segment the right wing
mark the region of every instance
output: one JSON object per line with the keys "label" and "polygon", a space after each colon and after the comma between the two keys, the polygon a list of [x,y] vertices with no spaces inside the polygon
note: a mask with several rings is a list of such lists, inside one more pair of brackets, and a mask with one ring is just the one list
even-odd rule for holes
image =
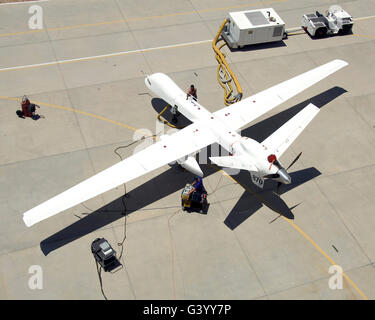
{"label": "right wing", "polygon": [[349,63],[337,59],[302,74],[245,99],[230,106],[222,109],[213,114],[228,124],[232,129],[237,130],[289,99],[333,73],[346,66]]}
{"label": "right wing", "polygon": [[196,122],[181,130],[169,136],[164,136],[164,138],[156,143],[93,176],[39,205],[29,210],[23,214],[23,220],[28,227],[56,214],[103,193],[120,185],[134,179],[194,152],[198,151],[203,148],[217,141],[216,137],[209,129],[202,126],[200,122]]}

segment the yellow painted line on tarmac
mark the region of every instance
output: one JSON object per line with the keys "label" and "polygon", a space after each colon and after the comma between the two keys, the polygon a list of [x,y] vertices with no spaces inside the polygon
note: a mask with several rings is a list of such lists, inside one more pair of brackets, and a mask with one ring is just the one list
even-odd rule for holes
{"label": "yellow painted line on tarmac", "polygon": [[[214,12],[218,11],[222,11],[237,8],[252,7],[258,4],[254,3],[246,3],[248,4],[243,4],[224,7],[220,7],[198,10],[189,11],[183,12],[179,12],[161,15],[148,16],[144,17],[137,17],[133,18],[108,21],[67,26],[43,29],[39,29],[23,31],[18,32],[4,33],[0,34],[0,37],[13,36],[42,32],[47,31],[53,31],[70,30],[75,29],[92,27],[122,23],[152,20],[155,19],[168,18],[176,16],[190,15],[194,14]],[[272,0],[263,2],[263,5],[269,4],[280,3],[290,1],[288,0]]]}
{"label": "yellow painted line on tarmac", "polygon": [[[317,249],[332,265],[337,265],[334,260],[319,247],[305,232],[292,221],[282,216],[282,218],[286,221],[295,229]],[[361,291],[358,287],[350,278],[347,274],[343,272],[343,276],[352,286],[364,300],[368,300],[367,296]]]}
{"label": "yellow painted line on tarmac", "polygon": [[[108,118],[88,112],[72,108],[54,104],[36,101],[31,101],[31,102],[41,106],[45,106],[57,109],[73,112],[87,116],[100,120],[108,122],[122,127],[133,131],[143,132],[138,129],[128,125]],[[0,96],[0,99],[6,100],[13,101],[21,102],[23,100],[21,98],[17,98],[5,96]],[[150,134],[142,132],[147,136],[150,136],[148,135]]]}
{"label": "yellow painted line on tarmac", "polygon": [[22,31],[18,32],[4,33],[0,34],[0,37],[13,36],[19,35],[32,34],[40,32],[44,32],[46,30],[44,29],[33,29],[35,30]]}
{"label": "yellow painted line on tarmac", "polygon": [[371,35],[357,34],[353,34],[352,36],[360,37],[365,38],[371,39],[375,39],[375,35]]}
{"label": "yellow painted line on tarmac", "polygon": [[302,34],[306,34],[306,32],[304,31],[300,31],[302,32],[298,32],[288,33],[288,36],[298,35]]}
{"label": "yellow painted line on tarmac", "polygon": [[362,17],[357,18],[353,18],[354,21],[359,21],[373,19],[375,18],[375,15],[372,16]]}
{"label": "yellow painted line on tarmac", "polygon": [[[337,265],[333,259],[322,249],[321,249],[315,241],[309,236],[298,226],[292,221],[281,215],[282,218],[286,221],[297,231],[308,241],[314,246],[316,250],[322,254],[332,265]],[[240,185],[247,191],[256,197],[262,202],[264,203],[263,199],[256,194],[256,193],[246,186],[245,186],[239,182],[231,176],[224,171],[223,170],[219,170],[219,172],[236,183]],[[368,300],[367,296],[359,288],[351,279],[347,274],[343,272],[343,276],[348,282],[358,293],[364,300]]]}

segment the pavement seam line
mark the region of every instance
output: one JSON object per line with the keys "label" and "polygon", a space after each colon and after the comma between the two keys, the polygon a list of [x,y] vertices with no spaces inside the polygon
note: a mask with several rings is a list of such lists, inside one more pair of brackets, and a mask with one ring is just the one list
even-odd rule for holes
{"label": "pavement seam line", "polygon": [[149,48],[139,49],[124,51],[116,52],[108,54],[99,55],[83,57],[70,59],[51,61],[37,64],[33,64],[2,68],[1,67],[0,72],[10,71],[15,70],[19,70],[40,67],[70,63],[81,61],[86,61],[100,59],[110,57],[118,56],[135,53],[142,53],[150,51],[167,49],[171,48],[175,48],[187,46],[198,45],[204,43],[208,43],[213,40],[201,40],[192,42],[175,44],[163,46]]}
{"label": "pavement seam line", "polygon": [[[362,246],[360,242],[357,238],[354,233],[347,225],[343,217],[333,204],[330,199],[322,189],[320,185],[319,186],[319,181],[313,181],[313,182],[323,197],[325,198],[332,210],[344,227],[344,228],[352,238],[354,242],[362,252],[369,262],[371,262],[370,258],[363,247]],[[345,175],[345,172],[340,173]]]}
{"label": "pavement seam line", "polygon": [[[298,288],[302,287],[305,285],[313,284],[320,281],[329,279],[329,277],[319,277],[319,278],[309,281],[307,281],[301,284],[289,287],[285,289],[275,291],[269,294],[269,296],[270,296],[284,292]],[[371,266],[371,262],[370,264],[367,264],[349,269],[347,272],[351,272],[365,267]]]}
{"label": "pavement seam line", "polygon": [[[163,46],[147,48],[116,52],[112,53],[92,56],[83,57],[61,60],[52,61],[34,64],[25,65],[9,67],[4,68],[0,68],[0,72],[14,71],[19,70],[35,68],[40,67],[50,66],[83,61],[87,61],[119,56],[136,53],[143,53],[158,50],[177,48],[188,46],[197,45],[213,42],[211,38],[206,40],[202,40],[191,42],[174,44]],[[255,61],[261,59],[256,57],[256,59],[233,62],[231,63],[234,65],[240,64],[247,61]],[[375,36],[367,35],[356,35],[360,38],[375,39]],[[356,45],[355,44],[345,44],[339,47],[351,45]],[[322,49],[319,48],[312,51],[318,51]],[[356,36],[354,33],[352,36]],[[299,52],[293,53],[298,54]]]}
{"label": "pavement seam line", "polygon": [[[262,290],[264,294],[263,296],[266,296],[268,294],[265,289],[262,282],[257,273],[255,269],[251,263],[249,256],[247,254],[234,230],[233,231],[234,237],[239,247],[239,248],[247,262],[250,272],[253,272],[256,279],[258,281],[259,285]],[[227,200],[219,200],[215,202],[210,202],[210,206],[214,204],[219,206],[220,207],[222,212],[224,212],[224,217],[225,215],[225,210],[222,204],[222,202],[229,201]],[[260,296],[253,298],[256,299],[262,297],[262,296]],[[235,185],[240,185],[237,183],[235,183]],[[215,194],[216,200],[217,198]],[[231,185],[233,184],[228,184]],[[231,200],[233,199],[228,199]]]}

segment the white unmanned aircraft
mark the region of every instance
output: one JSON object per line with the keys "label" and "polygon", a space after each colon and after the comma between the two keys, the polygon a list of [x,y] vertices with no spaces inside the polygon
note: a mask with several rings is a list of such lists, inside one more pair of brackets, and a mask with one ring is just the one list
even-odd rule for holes
{"label": "white unmanned aircraft", "polygon": [[272,179],[285,184],[291,183],[291,179],[286,170],[277,159],[282,155],[320,110],[311,103],[277,130],[261,143],[237,133],[239,129],[265,113],[333,73],[346,66],[347,62],[340,60],[334,60],[261,92],[213,113],[210,112],[193,99],[186,99],[186,95],[166,74],[156,73],[146,77],[145,83],[149,89],[172,106],[177,106],[179,111],[193,123],[172,135],[167,135],[159,141],[137,153],[33,208],[23,214],[23,220],[28,227],[118,186],[152,171],[176,160],[183,167],[193,173],[204,176],[194,156],[203,148],[214,143],[218,143],[229,152],[230,156],[216,157],[210,157],[211,161],[220,166],[238,169],[249,170],[253,183],[262,188],[265,178]]}

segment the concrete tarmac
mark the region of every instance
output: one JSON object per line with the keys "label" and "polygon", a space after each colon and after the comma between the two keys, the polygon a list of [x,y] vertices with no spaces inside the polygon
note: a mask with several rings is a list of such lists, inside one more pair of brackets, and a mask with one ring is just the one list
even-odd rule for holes
{"label": "concrete tarmac", "polygon": [[[302,151],[302,156],[292,169],[293,185],[280,188],[282,201],[272,194],[277,184],[268,181],[264,191],[257,190],[246,171],[232,177],[208,165],[202,165],[210,204],[207,214],[181,212],[180,193],[184,185],[192,180],[192,174],[167,166],[126,184],[128,215],[124,219],[121,198],[125,189],[121,186],[28,228],[23,224],[22,213],[94,174],[118,162],[120,158],[113,151],[148,133],[154,134],[170,130],[157,122],[156,117],[163,103],[149,93],[144,83],[145,74],[164,71],[184,90],[193,83],[198,89],[199,102],[212,112],[224,107],[224,93],[216,78],[217,66],[211,42],[228,12],[268,7],[273,7],[285,21],[288,28],[299,26],[303,14],[326,10],[334,2],[306,0],[243,1],[235,0],[170,0],[156,1],[105,0],[51,1],[36,3],[43,8],[43,30],[30,30],[28,26],[30,3],[0,5],[0,146],[0,299],[102,299],[97,272],[90,248],[91,242],[98,237],[105,237],[119,254],[122,248],[117,245],[126,236],[122,258],[124,268],[113,274],[103,273],[103,289],[109,299],[375,299],[375,202],[374,182],[375,178],[375,39],[374,26],[375,5],[373,1],[335,1],[356,18],[352,34],[315,40],[304,34],[296,34],[279,44],[254,46],[235,51],[225,50],[229,64],[238,78],[246,97],[334,59],[344,59],[348,66],[259,118],[242,131],[243,135],[262,140],[311,101],[322,110],[280,160],[286,166]],[[36,120],[17,118],[16,112],[25,93],[42,108],[36,110],[46,118]],[[339,265],[344,272],[342,289],[332,290],[329,286],[329,267]],[[41,266],[43,280],[42,289],[30,289],[31,266]],[[123,157],[130,156],[141,143],[119,150]]]}

